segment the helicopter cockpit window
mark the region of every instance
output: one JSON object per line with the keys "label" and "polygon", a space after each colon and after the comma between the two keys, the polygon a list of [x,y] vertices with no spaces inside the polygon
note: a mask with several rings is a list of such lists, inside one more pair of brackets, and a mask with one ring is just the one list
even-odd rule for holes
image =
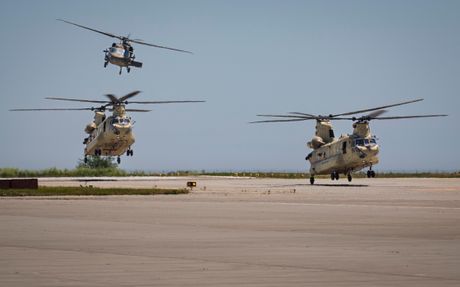
{"label": "helicopter cockpit window", "polygon": [[355,139],[354,143],[356,147],[357,146],[364,146],[375,145],[376,143],[376,142],[375,138],[367,139],[363,139],[359,138],[361,139]]}
{"label": "helicopter cockpit window", "polygon": [[125,50],[121,48],[115,47],[111,47],[109,50],[111,54],[115,54],[121,56],[123,56],[125,52]]}
{"label": "helicopter cockpit window", "polygon": [[130,122],[129,118],[122,118],[116,117],[118,118],[113,118],[111,123],[114,124],[124,125],[128,125]]}

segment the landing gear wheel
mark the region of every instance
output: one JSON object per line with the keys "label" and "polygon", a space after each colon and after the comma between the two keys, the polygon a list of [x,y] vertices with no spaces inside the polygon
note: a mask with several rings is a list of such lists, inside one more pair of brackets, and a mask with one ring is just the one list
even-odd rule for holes
{"label": "landing gear wheel", "polygon": [[108,63],[107,61],[105,62],[104,63],[104,68],[106,68]]}
{"label": "landing gear wheel", "polygon": [[88,160],[86,156],[84,158],[84,163],[86,164]]}
{"label": "landing gear wheel", "polygon": [[131,68],[127,67],[127,73],[130,73],[130,69]]}
{"label": "landing gear wheel", "polygon": [[122,68],[120,66],[119,75],[123,74],[122,73]]}
{"label": "landing gear wheel", "polygon": [[313,185],[315,180],[313,176],[311,176],[310,179],[310,184]]}
{"label": "landing gear wheel", "polygon": [[119,155],[117,158],[117,163],[120,164],[121,163],[121,159]]}
{"label": "landing gear wheel", "polygon": [[374,171],[371,171],[371,177],[374,178],[375,178],[376,175]]}
{"label": "landing gear wheel", "polygon": [[351,182],[352,180],[352,175],[349,173],[347,176],[348,182]]}
{"label": "landing gear wheel", "polygon": [[368,170],[367,173],[367,177],[370,178],[371,176],[371,170]]}
{"label": "landing gear wheel", "polygon": [[335,171],[331,173],[331,180],[335,180],[333,179],[338,180],[339,180],[340,177],[338,172]]}

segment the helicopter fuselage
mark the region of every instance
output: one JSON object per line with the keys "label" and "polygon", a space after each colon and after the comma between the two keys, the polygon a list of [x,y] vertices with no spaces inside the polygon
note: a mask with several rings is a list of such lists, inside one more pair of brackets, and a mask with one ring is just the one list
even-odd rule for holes
{"label": "helicopter fuselage", "polygon": [[[367,178],[375,177],[375,173],[371,167],[379,162],[378,156],[379,150],[375,136],[372,135],[369,125],[370,120],[391,120],[417,118],[446,117],[446,114],[389,116],[380,116],[386,112],[384,109],[422,101],[424,99],[416,99],[388,105],[337,114],[321,115],[315,115],[307,113],[297,112],[292,112],[283,115],[275,114],[262,114],[257,116],[272,118],[263,120],[249,122],[255,123],[296,122],[310,120],[316,120],[316,128],[315,135],[306,145],[313,150],[305,159],[310,162],[310,184],[314,184],[315,179],[314,176],[320,174],[330,174],[332,180],[338,180],[340,172],[345,174],[350,183],[352,180],[352,173],[360,170],[366,167],[370,167],[367,173]],[[348,120],[353,121],[353,133],[350,135],[344,135],[337,139],[335,138],[331,120]],[[360,114],[370,112],[369,114],[357,117],[352,115]]]}
{"label": "helicopter fuselage", "polygon": [[135,61],[134,50],[131,43],[135,43],[152,47],[171,50],[179,52],[191,53],[193,52],[188,51],[144,42],[143,40],[137,39],[130,39],[129,36],[123,36],[117,35],[99,30],[85,26],[65,20],[61,19],[57,19],[57,20],[71,25],[107,36],[112,38],[116,38],[121,41],[118,43],[113,43],[112,46],[105,50],[104,51],[105,55],[105,59],[104,68],[109,63],[120,67],[119,75],[121,73],[124,66],[129,74],[131,66],[141,68],[143,63]]}
{"label": "helicopter fuselage", "polygon": [[135,140],[132,130],[132,123],[130,118],[126,116],[109,116],[98,125],[97,126],[84,141],[86,145],[84,152],[85,156],[90,155],[119,156],[124,154],[134,144]]}
{"label": "helicopter fuselage", "polygon": [[131,45],[122,44],[122,43],[119,44],[113,43],[112,46],[105,50],[104,49],[105,55],[105,60],[104,67],[107,67],[107,62],[120,67],[120,71],[121,73],[121,68],[126,67],[129,73],[129,67],[134,66],[132,67],[142,68],[142,62],[134,61],[135,57],[134,54],[134,50]]}
{"label": "helicopter fuselage", "polygon": [[378,156],[379,148],[375,138],[370,136],[364,138],[356,135],[346,135],[330,143],[325,144],[311,152],[306,159],[309,160],[311,165],[310,170],[310,175],[338,173],[349,174],[360,170],[366,167],[374,165],[379,162]]}

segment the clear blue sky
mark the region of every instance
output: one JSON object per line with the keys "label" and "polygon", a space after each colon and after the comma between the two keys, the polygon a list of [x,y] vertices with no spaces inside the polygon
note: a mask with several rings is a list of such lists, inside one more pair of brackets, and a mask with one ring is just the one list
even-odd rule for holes
{"label": "clear blue sky", "polygon": [[[392,109],[387,115],[447,113],[448,118],[372,122],[372,128],[381,145],[381,163],[376,170],[459,170],[460,119],[458,110],[460,106],[460,1],[14,1],[2,1],[0,12],[0,34],[2,41],[0,79],[1,114],[0,167],[37,168],[73,168],[83,153],[84,126],[93,119],[91,112],[56,112],[14,113],[6,111],[11,108],[80,107],[85,105],[47,101],[43,97],[64,97],[100,99],[107,93],[122,95],[137,89],[144,91],[137,100],[177,100],[194,99],[207,100],[206,104],[153,106],[153,113],[131,114],[136,121],[135,130],[137,141],[134,146],[135,157],[122,159],[122,168],[157,171],[170,170],[275,170],[304,171],[310,167],[304,159],[309,150],[305,145],[314,132],[314,122],[260,125],[247,125],[259,113],[283,113],[293,111],[324,114],[337,113],[423,97],[423,102]],[[58,17],[117,34],[130,35],[146,41],[193,51],[192,55],[135,45],[137,59],[144,62],[144,67],[119,76],[116,66],[103,67],[103,50],[113,42],[110,38],[56,21]],[[335,122],[336,135],[351,132],[351,122]]]}

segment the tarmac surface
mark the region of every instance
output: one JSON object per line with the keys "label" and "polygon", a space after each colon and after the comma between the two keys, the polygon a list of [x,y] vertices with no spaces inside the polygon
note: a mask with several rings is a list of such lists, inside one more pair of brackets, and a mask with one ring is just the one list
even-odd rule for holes
{"label": "tarmac surface", "polygon": [[288,286],[460,286],[460,179],[354,179],[350,186],[346,180],[334,181],[318,179],[313,187],[304,180],[266,179],[219,177],[148,178],[40,179],[39,185],[76,185],[144,187],[185,187],[187,181],[197,181],[197,187],[188,195],[72,197],[42,197],[0,198],[0,286]]}

